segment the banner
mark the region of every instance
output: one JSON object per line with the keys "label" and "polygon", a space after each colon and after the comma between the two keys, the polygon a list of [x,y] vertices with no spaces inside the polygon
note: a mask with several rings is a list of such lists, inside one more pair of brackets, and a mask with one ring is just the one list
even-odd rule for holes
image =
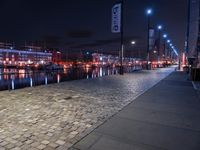
{"label": "banner", "polygon": [[111,31],[113,33],[120,33],[121,29],[121,4],[115,4],[112,8],[112,16]]}

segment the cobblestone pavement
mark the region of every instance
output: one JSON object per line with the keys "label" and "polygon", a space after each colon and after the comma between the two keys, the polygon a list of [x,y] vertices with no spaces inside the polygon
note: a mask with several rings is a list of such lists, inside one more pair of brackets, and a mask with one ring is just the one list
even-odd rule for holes
{"label": "cobblestone pavement", "polygon": [[73,145],[77,141],[89,133],[95,128],[132,101],[133,101],[136,96],[151,87],[175,69],[173,68],[166,68],[168,69],[163,69],[148,71],[143,71],[134,73],[126,74],[123,76],[117,75],[85,80],[81,80],[65,82],[58,84],[52,84],[45,86],[41,86],[30,88],[21,89],[9,92],[10,91],[4,91],[0,92],[0,150],[8,149],[17,150],[36,150],[41,149],[48,150],[57,149],[55,150],[67,149]]}

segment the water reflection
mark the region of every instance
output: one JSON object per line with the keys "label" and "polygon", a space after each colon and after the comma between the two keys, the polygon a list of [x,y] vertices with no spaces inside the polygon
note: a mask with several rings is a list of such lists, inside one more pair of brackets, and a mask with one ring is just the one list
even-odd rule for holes
{"label": "water reflection", "polygon": [[22,69],[12,69],[0,68],[0,90],[12,90],[27,87],[31,87],[39,85],[46,85],[52,83],[59,83],[64,81],[82,79],[87,79],[100,77],[110,75],[118,74],[118,69],[116,68],[104,68],[100,67],[102,68],[79,68],[65,69],[62,71],[38,71]]}

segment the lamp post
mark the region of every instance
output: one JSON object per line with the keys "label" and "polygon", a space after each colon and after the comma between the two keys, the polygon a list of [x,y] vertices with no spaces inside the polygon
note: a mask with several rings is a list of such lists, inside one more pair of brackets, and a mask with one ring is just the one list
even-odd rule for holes
{"label": "lamp post", "polygon": [[150,34],[149,36],[150,24],[150,17],[152,13],[152,9],[148,9],[146,10],[147,18],[147,22],[148,20],[147,27],[147,70],[150,69],[149,66],[149,56],[150,58],[149,53],[149,40]]}
{"label": "lamp post", "polygon": [[162,28],[162,26],[160,25],[158,25],[158,37],[159,35],[158,40],[158,65],[159,67],[160,57],[160,36]]}
{"label": "lamp post", "polygon": [[[131,43],[133,46],[137,43],[135,41],[131,41]],[[132,59],[134,64],[134,70],[135,68],[135,61],[136,60]],[[133,58],[133,55],[132,56]]]}
{"label": "lamp post", "polygon": [[[131,45],[135,45],[137,43],[135,41],[131,41]],[[133,58],[133,55],[132,56]]]}
{"label": "lamp post", "polygon": [[121,35],[121,53],[120,58],[121,56],[120,61],[120,75],[123,75],[124,73],[123,63],[124,55],[124,27],[123,26],[124,22],[123,18],[124,20],[123,16],[124,14],[123,10],[124,12],[124,0],[121,0],[121,20],[120,24],[121,24],[120,28],[122,29],[120,29],[121,33],[120,31]]}
{"label": "lamp post", "polygon": [[166,49],[166,42],[167,34],[163,34],[164,42],[164,57],[163,55],[165,62],[166,65],[167,63],[166,58],[167,54]]}

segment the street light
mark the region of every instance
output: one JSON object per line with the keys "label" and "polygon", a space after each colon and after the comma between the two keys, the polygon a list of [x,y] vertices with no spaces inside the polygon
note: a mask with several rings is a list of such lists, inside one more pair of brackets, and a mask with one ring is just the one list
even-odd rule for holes
{"label": "street light", "polygon": [[[158,63],[160,62],[160,36],[162,28],[162,25],[158,25],[157,29],[158,28],[159,39],[158,37]],[[158,65],[159,65],[160,64],[158,64]]]}
{"label": "street light", "polygon": [[132,41],[131,44],[134,45],[137,43],[134,41]]}
{"label": "street light", "polygon": [[167,53],[166,50],[166,42],[167,34],[163,34],[164,42],[164,55],[163,56],[165,60],[166,58]]}
{"label": "street light", "polygon": [[[131,44],[134,45],[136,44],[136,41],[131,41]],[[133,57],[133,54],[132,55]]]}
{"label": "street light", "polygon": [[162,26],[160,25],[158,25],[158,30],[161,30],[162,28]]}
{"label": "street light", "polygon": [[152,13],[152,8],[151,10],[150,8],[146,10],[147,17],[148,21],[147,28],[147,69],[149,69],[148,64],[149,66],[149,40],[150,34],[149,36],[150,22],[150,17]]}
{"label": "street light", "polygon": [[146,15],[151,15],[152,13],[152,9],[147,9],[146,13],[148,14]]}
{"label": "street light", "polygon": [[[134,70],[135,68],[135,59],[131,58],[133,59],[131,60],[134,65]],[[131,41],[131,44],[134,45],[137,43],[135,41]],[[134,55],[135,54],[132,54],[132,58]]]}
{"label": "street light", "polygon": [[163,34],[163,38],[166,39],[167,38],[167,34]]}

